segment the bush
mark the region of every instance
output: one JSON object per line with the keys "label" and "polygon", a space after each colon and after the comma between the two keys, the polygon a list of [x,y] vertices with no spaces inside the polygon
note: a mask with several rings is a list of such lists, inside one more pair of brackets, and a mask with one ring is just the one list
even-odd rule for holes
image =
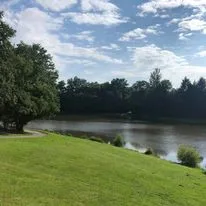
{"label": "bush", "polygon": [[81,135],[76,138],[84,139],[88,139],[90,138],[86,135]]}
{"label": "bush", "polygon": [[206,169],[202,169],[202,172],[205,176],[206,174]]}
{"label": "bush", "polygon": [[101,143],[105,143],[104,142],[101,138],[93,136],[89,138],[89,140]]}
{"label": "bush", "polygon": [[144,154],[149,155],[155,155],[154,151],[150,148],[148,148],[144,153]]}
{"label": "bush", "polygon": [[117,147],[123,147],[124,145],[124,141],[122,136],[120,135],[116,135],[115,139],[113,141],[113,145]]}
{"label": "bush", "polygon": [[201,161],[201,157],[197,150],[194,148],[190,146],[181,145],[178,150],[177,157],[178,159],[181,163],[183,165],[194,168],[198,166],[198,163],[202,162]]}

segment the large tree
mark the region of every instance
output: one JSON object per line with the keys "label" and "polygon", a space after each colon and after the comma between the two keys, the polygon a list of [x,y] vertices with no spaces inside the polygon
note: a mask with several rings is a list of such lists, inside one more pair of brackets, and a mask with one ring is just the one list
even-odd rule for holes
{"label": "large tree", "polygon": [[1,119],[4,123],[4,127],[8,127],[8,123],[13,123],[18,132],[23,132],[23,126],[30,121],[34,119],[49,116],[59,111],[59,107],[58,92],[56,83],[58,75],[51,57],[44,48],[37,44],[27,45],[22,42],[16,46],[12,46],[9,40],[14,35],[14,31],[2,21],[2,16],[1,14],[0,25],[0,36],[2,59],[0,66],[1,71],[0,74],[0,97]]}
{"label": "large tree", "polygon": [[0,120],[4,120],[4,123],[8,122],[8,105],[13,103],[14,101],[13,93],[15,80],[14,73],[14,69],[13,65],[14,61],[13,62],[15,55],[14,48],[9,40],[15,35],[15,31],[8,25],[3,21],[3,12],[0,12]]}

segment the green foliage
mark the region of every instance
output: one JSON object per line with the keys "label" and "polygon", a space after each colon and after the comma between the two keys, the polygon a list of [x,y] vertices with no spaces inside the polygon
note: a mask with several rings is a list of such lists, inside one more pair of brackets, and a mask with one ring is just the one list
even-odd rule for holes
{"label": "green foliage", "polygon": [[116,136],[113,141],[113,145],[117,147],[123,147],[124,145],[124,140],[122,136],[120,135],[116,135]]}
{"label": "green foliage", "polygon": [[125,114],[131,110],[133,119],[137,119],[157,121],[165,121],[165,119],[172,120],[179,120],[183,119],[187,121],[192,120],[195,122],[203,122],[206,117],[206,80],[202,76],[199,80],[192,83],[188,78],[184,78],[180,87],[176,89],[172,87],[171,80],[163,79],[161,74],[160,69],[156,69],[151,73],[149,81],[142,80],[135,82],[132,86],[128,86],[127,80],[116,78],[109,82],[100,83],[94,82],[88,82],[87,80],[76,77],[70,79],[66,82],[63,81],[59,82],[58,86],[61,102],[61,112],[64,114],[69,114],[73,113],[78,114],[107,114],[115,116],[118,114]]}
{"label": "green foliage", "polygon": [[104,140],[98,137],[93,136],[89,138],[89,140],[101,143],[106,143],[103,141]]}
{"label": "green foliage", "polygon": [[14,126],[18,132],[23,132],[23,126],[33,119],[49,116],[59,111],[59,101],[56,80],[57,82],[58,75],[51,57],[44,48],[37,44],[27,45],[22,42],[14,47],[10,42],[10,38],[14,36],[15,31],[6,24],[2,19],[3,14],[0,12],[0,120],[3,121],[5,129],[7,129]]}
{"label": "green foliage", "polygon": [[199,164],[201,161],[201,157],[197,150],[194,148],[190,146],[181,145],[178,150],[177,156],[179,161],[181,162],[181,164],[189,167],[193,167],[193,168],[198,166],[198,162]]}
{"label": "green foliage", "polygon": [[153,71],[155,72],[152,72],[150,78],[149,83],[150,81],[150,87],[155,89],[156,88],[161,84],[161,80],[162,76],[160,71],[161,70],[157,68]]}
{"label": "green foliage", "polygon": [[145,154],[148,155],[155,155],[154,150],[153,152],[152,148],[150,148],[146,149],[147,150],[143,153]]}
{"label": "green foliage", "polygon": [[202,169],[202,172],[205,176],[206,174],[206,169]]}

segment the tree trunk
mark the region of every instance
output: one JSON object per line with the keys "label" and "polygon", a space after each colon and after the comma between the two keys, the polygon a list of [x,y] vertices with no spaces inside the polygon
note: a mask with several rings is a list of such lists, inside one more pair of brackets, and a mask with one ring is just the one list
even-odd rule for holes
{"label": "tree trunk", "polygon": [[4,121],[3,122],[3,127],[6,132],[8,129],[8,122]]}
{"label": "tree trunk", "polygon": [[20,123],[22,122],[17,121],[16,124],[16,132],[19,133],[24,133],[24,128],[23,130],[24,124]]}

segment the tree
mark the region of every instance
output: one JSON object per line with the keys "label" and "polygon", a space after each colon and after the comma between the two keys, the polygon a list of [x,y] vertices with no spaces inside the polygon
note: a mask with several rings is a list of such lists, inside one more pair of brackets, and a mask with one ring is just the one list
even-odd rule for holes
{"label": "tree", "polygon": [[164,92],[170,92],[172,88],[172,83],[168,80],[162,80],[160,83],[160,89]]}
{"label": "tree", "polygon": [[127,90],[127,88],[128,84],[126,79],[122,79],[116,78],[117,79],[113,79],[111,82],[111,88],[114,94],[118,99],[123,100],[126,98]]}
{"label": "tree", "polygon": [[15,87],[15,80],[14,69],[13,65],[14,61],[13,62],[15,55],[14,48],[10,42],[10,39],[14,36],[15,32],[14,30],[3,21],[3,12],[0,12],[0,120],[5,120],[4,123],[4,127],[6,127],[9,119],[8,114],[8,105],[13,104],[15,100],[15,98],[13,95],[13,91]]}
{"label": "tree", "polygon": [[132,85],[132,91],[135,92],[146,92],[149,88],[149,83],[146,81],[137,81],[136,83]]}
{"label": "tree", "polygon": [[9,129],[9,124],[13,124],[18,132],[23,132],[23,126],[31,120],[51,115],[59,111],[59,107],[58,92],[56,83],[58,76],[51,57],[44,48],[37,44],[31,45],[32,46],[21,43],[17,46],[13,46],[10,41],[11,37],[13,37],[16,32],[3,21],[3,14],[1,11],[0,16],[0,117],[4,124],[5,129]]}
{"label": "tree", "polygon": [[201,77],[198,81],[199,82],[195,83],[195,85],[200,91],[204,92],[206,89],[206,80],[205,79]]}
{"label": "tree", "polygon": [[146,81],[138,81],[132,85],[131,90],[131,94],[129,100],[130,105],[130,109],[137,117],[138,118],[142,118],[144,116],[145,112],[145,104],[147,96],[147,94],[149,90],[150,86],[148,82]]}
{"label": "tree", "polygon": [[127,105],[128,93],[128,84],[126,79],[121,79],[117,78],[112,80],[110,85],[111,91],[112,96],[111,96],[110,100],[111,100],[110,104],[113,105],[113,112],[125,112],[127,111],[127,107],[124,105]]}
{"label": "tree", "polygon": [[149,83],[150,83],[150,87],[154,89],[158,87],[160,85],[162,76],[160,71],[161,70],[157,68],[154,70],[155,71],[151,73]]}
{"label": "tree", "polygon": [[51,57],[44,48],[37,44],[31,45],[27,45],[21,42],[15,49],[16,58],[15,59],[15,64],[13,65],[15,69],[14,76],[15,74],[15,89],[13,95],[15,98],[15,103],[10,105],[9,104],[10,109],[9,111],[10,117],[15,124],[17,132],[23,132],[23,126],[33,119],[49,116],[59,111],[59,104],[57,87],[56,83],[58,76],[56,70]]}
{"label": "tree", "polygon": [[177,156],[179,161],[181,162],[181,164],[189,167],[193,167],[193,168],[198,166],[198,162],[199,163],[201,162],[201,158],[200,155],[196,149],[190,146],[181,145],[178,150]]}
{"label": "tree", "polygon": [[182,92],[187,92],[192,86],[192,84],[190,80],[186,77],[182,80],[182,82],[179,90]]}

